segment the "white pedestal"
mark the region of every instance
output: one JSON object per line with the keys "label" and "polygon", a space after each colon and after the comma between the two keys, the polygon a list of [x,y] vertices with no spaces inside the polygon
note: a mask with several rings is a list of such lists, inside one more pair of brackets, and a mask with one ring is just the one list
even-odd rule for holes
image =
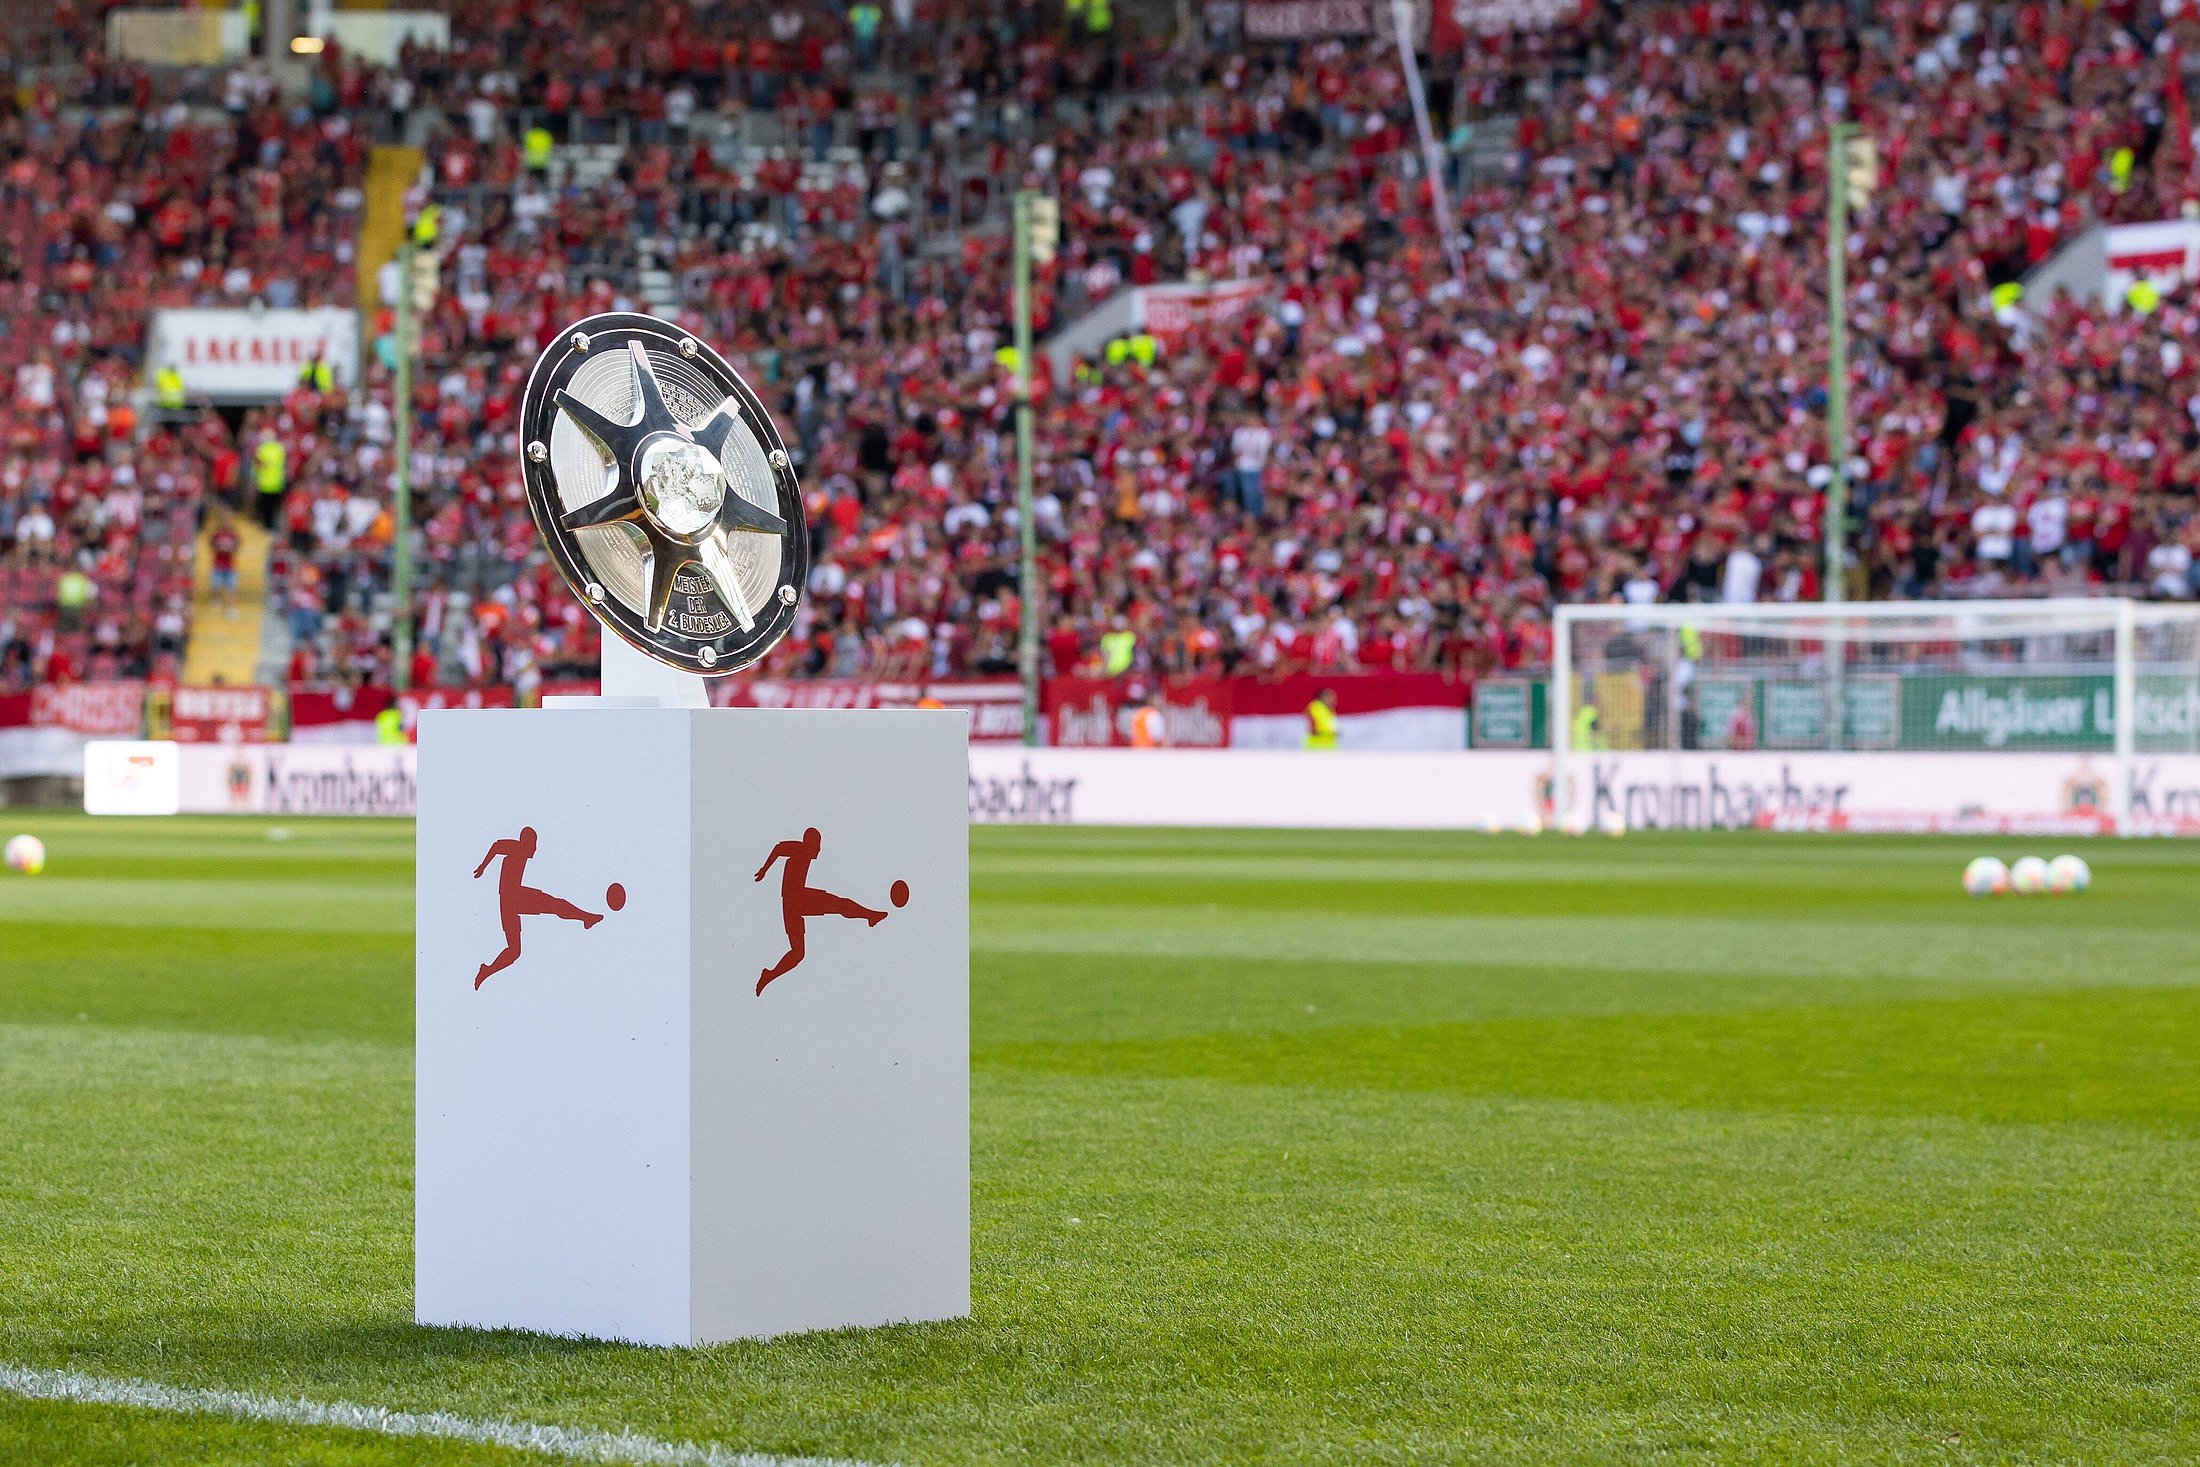
{"label": "white pedestal", "polygon": [[[961,1317],[969,1312],[967,715],[959,711],[810,711],[597,705],[521,711],[425,710],[419,735],[416,1314],[421,1323],[504,1327],[677,1346],[822,1328]],[[517,909],[518,956],[481,978],[508,951],[506,909]]]}

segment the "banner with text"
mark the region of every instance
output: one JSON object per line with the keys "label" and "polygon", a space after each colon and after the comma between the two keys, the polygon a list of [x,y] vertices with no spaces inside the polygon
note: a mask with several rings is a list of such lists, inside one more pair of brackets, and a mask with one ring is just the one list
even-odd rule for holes
{"label": "banner with text", "polygon": [[149,334],[145,369],[148,379],[163,366],[179,371],[187,393],[222,404],[277,400],[298,385],[301,372],[317,360],[328,365],[337,385],[349,388],[356,380],[358,345],[357,312],[348,308],[326,307],[313,309],[167,309],[154,312]]}

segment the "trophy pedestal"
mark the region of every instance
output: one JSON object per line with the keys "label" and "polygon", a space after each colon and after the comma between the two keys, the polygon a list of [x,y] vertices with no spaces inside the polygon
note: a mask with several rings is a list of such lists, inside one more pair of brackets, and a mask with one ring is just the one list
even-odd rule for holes
{"label": "trophy pedestal", "polygon": [[969,1312],[967,717],[959,711],[803,711],[680,707],[676,698],[615,697],[534,711],[426,710],[420,721],[418,820],[416,1315],[420,1323],[521,1329],[667,1345],[964,1316]]}

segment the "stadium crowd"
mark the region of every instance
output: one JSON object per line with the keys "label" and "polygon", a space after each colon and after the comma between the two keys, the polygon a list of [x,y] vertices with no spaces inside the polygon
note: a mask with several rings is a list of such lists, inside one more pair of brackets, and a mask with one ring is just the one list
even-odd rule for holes
{"label": "stadium crowd", "polygon": [[[813,534],[812,597],[770,667],[789,674],[909,676],[1010,670],[1019,615],[1004,199],[1022,185],[1060,198],[1064,246],[1036,287],[1041,335],[1128,286],[1257,277],[1261,289],[1158,343],[1041,375],[1036,485],[1049,668],[1063,673],[1296,667],[1480,670],[1541,664],[1555,599],[1815,599],[1825,498],[1827,122],[1847,118],[1878,142],[1883,178],[1856,216],[1849,261],[1852,595],[2008,595],[2126,586],[2180,598],[2200,588],[2195,315],[2185,299],[2114,313],[2064,299],[2028,313],[1995,295],[2092,220],[2168,219],[2200,208],[2181,66],[2200,24],[2188,3],[1606,3],[1552,32],[1470,38],[1426,62],[1457,248],[1438,235],[1396,47],[1379,38],[1256,43],[1218,25],[1177,45],[1109,33],[1100,0],[1063,11],[983,0],[610,6],[470,0],[453,13],[454,45],[377,70],[329,51],[303,97],[280,97],[256,70],[158,77],[99,58],[97,15],[63,11],[85,65],[23,78],[0,130],[0,355],[13,383],[0,422],[0,683],[175,670],[199,517],[262,506],[278,532],[269,595],[292,639],[295,684],[386,676],[393,418],[387,309],[377,317],[362,391],[304,381],[283,403],[237,415],[134,407],[146,311],[156,305],[348,302],[367,147],[420,141],[443,267],[410,403],[419,563],[417,681],[519,683],[587,675],[597,632],[532,545],[511,419],[538,344],[578,314],[642,306],[645,271],[671,282],[671,308],[751,375],[799,446]],[[261,500],[261,443],[281,444],[280,495]]]}

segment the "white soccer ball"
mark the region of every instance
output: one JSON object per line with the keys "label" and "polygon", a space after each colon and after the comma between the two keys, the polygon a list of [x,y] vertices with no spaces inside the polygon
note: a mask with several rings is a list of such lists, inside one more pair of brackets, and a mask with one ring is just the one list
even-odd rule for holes
{"label": "white soccer ball", "polygon": [[2047,873],[2048,890],[2053,893],[2082,893],[2090,887],[2090,868],[2083,859],[2071,854],[2062,854],[2048,862]]}
{"label": "white soccer ball", "polygon": [[1618,809],[1605,811],[1598,819],[1598,825],[1601,832],[1608,836],[1616,837],[1624,835],[1627,830],[1626,820]]}
{"label": "white soccer ball", "polygon": [[2045,859],[2035,856],[2025,856],[2016,861],[2009,869],[2009,886],[2017,895],[2028,896],[2044,894],[2048,888],[2048,868]]}
{"label": "white soccer ball", "polygon": [[1533,836],[1540,835],[1544,829],[1544,822],[1539,814],[1531,814],[1522,824],[1519,828],[1521,833]]}
{"label": "white soccer ball", "polygon": [[1998,857],[1982,856],[1970,861],[1963,872],[1963,889],[1971,896],[2001,895],[2009,889],[2010,873],[2008,868]]}
{"label": "white soccer ball", "polygon": [[4,851],[5,864],[9,870],[25,875],[37,875],[43,870],[46,862],[46,850],[41,840],[29,834],[20,834],[7,841]]}

